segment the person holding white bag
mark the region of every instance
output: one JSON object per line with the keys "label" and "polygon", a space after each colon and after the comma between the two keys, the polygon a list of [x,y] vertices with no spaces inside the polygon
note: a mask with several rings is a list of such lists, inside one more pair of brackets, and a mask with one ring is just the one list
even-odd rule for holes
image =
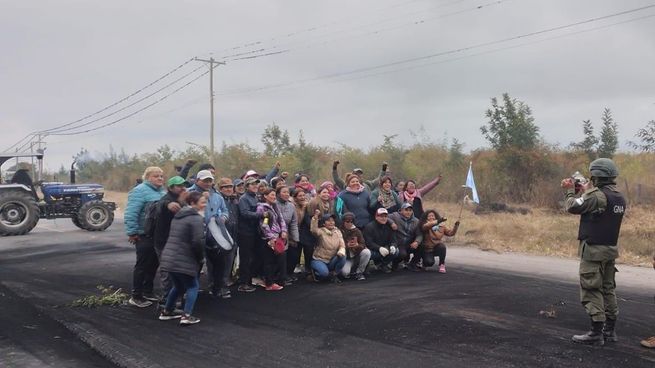
{"label": "person holding white bag", "polygon": [[[209,230],[209,226],[211,222],[224,225],[227,221],[229,217],[229,211],[223,198],[213,187],[214,181],[214,177],[210,170],[202,170],[197,173],[195,184],[189,188],[189,192],[201,192],[207,199],[207,205],[205,209],[204,218],[205,224]],[[223,249],[210,231],[207,230],[205,246],[205,255],[208,262],[207,267],[211,295],[218,296],[220,293],[222,274],[221,270],[222,257],[221,253]]]}

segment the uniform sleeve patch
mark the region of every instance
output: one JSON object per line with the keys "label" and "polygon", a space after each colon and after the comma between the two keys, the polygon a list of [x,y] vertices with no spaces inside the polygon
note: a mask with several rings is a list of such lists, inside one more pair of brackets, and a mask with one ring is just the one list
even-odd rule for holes
{"label": "uniform sleeve patch", "polygon": [[584,203],[584,199],[581,197],[577,198],[575,201],[576,205],[580,206]]}

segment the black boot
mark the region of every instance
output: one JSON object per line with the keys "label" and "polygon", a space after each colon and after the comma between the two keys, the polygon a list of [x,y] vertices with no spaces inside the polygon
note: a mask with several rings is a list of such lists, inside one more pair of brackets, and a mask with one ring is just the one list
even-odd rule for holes
{"label": "black boot", "polygon": [[598,322],[592,321],[592,329],[585,334],[579,335],[575,335],[572,337],[572,341],[578,343],[592,345],[600,346],[604,345],[604,341],[603,330],[604,322]]}
{"label": "black boot", "polygon": [[616,342],[618,341],[618,337],[615,331],[615,329],[616,319],[607,319],[604,326],[603,330],[603,334],[605,341],[612,342]]}

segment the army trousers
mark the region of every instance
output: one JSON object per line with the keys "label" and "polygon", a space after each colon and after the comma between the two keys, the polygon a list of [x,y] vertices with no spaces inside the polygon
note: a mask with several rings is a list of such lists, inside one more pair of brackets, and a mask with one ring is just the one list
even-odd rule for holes
{"label": "army trousers", "polygon": [[581,260],[579,269],[580,283],[580,297],[581,303],[590,317],[595,322],[604,322],[608,319],[616,319],[618,315],[618,306],[615,291],[616,286],[615,279],[615,273],[619,271],[616,269],[614,260],[599,261],[593,261]]}

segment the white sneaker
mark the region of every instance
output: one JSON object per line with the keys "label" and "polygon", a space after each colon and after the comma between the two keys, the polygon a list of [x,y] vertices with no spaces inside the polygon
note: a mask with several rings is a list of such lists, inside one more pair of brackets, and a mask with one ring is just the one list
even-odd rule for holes
{"label": "white sneaker", "polygon": [[182,326],[195,324],[200,322],[200,319],[190,315],[185,315],[181,317],[180,321],[180,325],[182,325]]}
{"label": "white sneaker", "polygon": [[145,308],[151,306],[153,303],[150,301],[143,299],[139,299],[132,297],[131,297],[128,302],[131,305],[141,308]]}

